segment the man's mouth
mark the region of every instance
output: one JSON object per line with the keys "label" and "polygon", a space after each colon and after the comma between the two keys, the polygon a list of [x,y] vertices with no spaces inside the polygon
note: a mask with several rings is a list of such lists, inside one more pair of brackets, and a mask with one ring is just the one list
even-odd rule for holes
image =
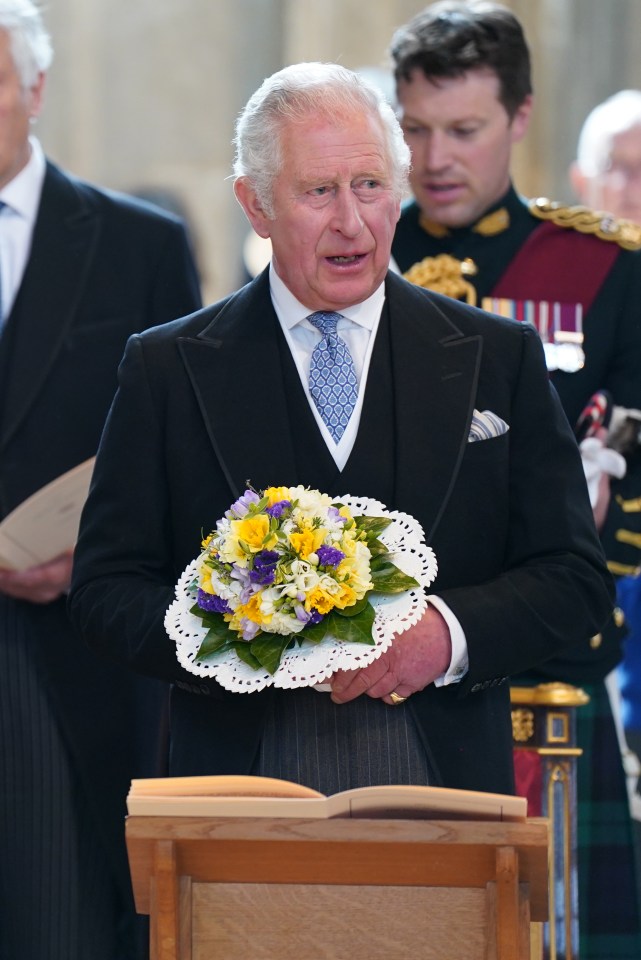
{"label": "man's mouth", "polygon": [[355,254],[353,255],[330,256],[327,258],[331,263],[340,264],[350,264],[358,262],[366,255],[364,254]]}
{"label": "man's mouth", "polygon": [[429,182],[425,184],[425,189],[432,194],[447,194],[458,191],[462,188],[462,184],[453,182],[447,183],[439,183]]}

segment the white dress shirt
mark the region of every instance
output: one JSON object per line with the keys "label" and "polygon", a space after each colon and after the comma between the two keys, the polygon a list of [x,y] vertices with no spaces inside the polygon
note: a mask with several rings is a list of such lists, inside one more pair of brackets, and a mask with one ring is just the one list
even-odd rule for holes
{"label": "white dress shirt", "polygon": [[[340,311],[341,317],[337,325],[337,332],[346,342],[352,356],[358,381],[358,399],[346,429],[338,443],[334,441],[319,413],[309,391],[309,374],[311,354],[323,336],[307,318],[312,312],[297,300],[278,275],[272,262],[269,275],[272,303],[297,367],[308,402],[327,446],[339,469],[343,469],[353,448],[361,416],[363,400],[372,351],[385,299],[384,283],[365,301]],[[449,629],[452,646],[452,656],[447,673],[433,681],[437,687],[461,680],[468,668],[467,644],[462,627],[448,606],[440,597],[429,595],[428,600],[443,616]]]}
{"label": "white dress shirt", "polygon": [[0,211],[0,289],[2,293],[2,303],[0,307],[0,318],[4,319],[9,315],[22,280],[30,252],[33,230],[39,206],[45,172],[45,158],[39,142],[34,138],[30,138],[31,154],[28,162],[16,176],[0,190],[0,199],[5,205]]}

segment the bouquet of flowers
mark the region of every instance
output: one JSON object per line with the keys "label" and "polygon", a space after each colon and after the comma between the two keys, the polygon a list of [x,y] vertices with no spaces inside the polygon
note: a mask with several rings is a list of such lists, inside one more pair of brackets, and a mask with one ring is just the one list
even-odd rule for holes
{"label": "bouquet of flowers", "polygon": [[[202,551],[187,569],[177,588],[177,599],[167,613],[166,627],[179,646],[185,621],[197,622],[199,629],[189,631],[198,638],[187,660],[181,663],[201,675],[212,675],[207,666],[229,660],[273,679],[286,655],[302,647],[321,646],[330,639],[333,646],[377,645],[381,631],[376,610],[381,599],[407,593],[415,597],[414,606],[424,610],[421,587],[434,578],[436,567],[431,550],[419,579],[400,569],[396,562],[397,551],[385,542],[386,532],[403,514],[371,515],[372,503],[386,514],[384,506],[373,501],[356,501],[356,505],[367,509],[357,513],[350,505],[354,499],[346,496],[335,501],[329,495],[300,486],[248,489],[233,503],[202,543]],[[285,685],[302,685],[302,680]],[[421,532],[413,518],[407,518]]]}

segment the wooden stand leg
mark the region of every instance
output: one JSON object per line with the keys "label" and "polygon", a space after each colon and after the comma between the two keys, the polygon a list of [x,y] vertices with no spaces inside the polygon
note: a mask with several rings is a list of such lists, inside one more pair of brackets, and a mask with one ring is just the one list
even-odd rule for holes
{"label": "wooden stand leg", "polygon": [[176,853],[173,841],[156,841],[155,850],[154,881],[152,888],[153,907],[151,913],[150,938],[150,957],[154,960],[175,960],[180,956],[178,952],[179,911],[178,888],[178,876],[176,868]]}

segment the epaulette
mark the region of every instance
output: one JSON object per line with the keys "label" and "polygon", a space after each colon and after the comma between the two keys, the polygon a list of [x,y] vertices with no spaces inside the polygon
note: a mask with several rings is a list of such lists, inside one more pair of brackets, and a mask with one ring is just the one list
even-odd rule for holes
{"label": "epaulette", "polygon": [[582,233],[594,235],[603,240],[616,243],[624,249],[635,251],[641,249],[641,225],[629,220],[616,218],[606,212],[593,210],[581,205],[568,206],[545,198],[535,198],[528,201],[528,207],[531,214],[542,220],[550,221],[561,227],[577,230]]}

